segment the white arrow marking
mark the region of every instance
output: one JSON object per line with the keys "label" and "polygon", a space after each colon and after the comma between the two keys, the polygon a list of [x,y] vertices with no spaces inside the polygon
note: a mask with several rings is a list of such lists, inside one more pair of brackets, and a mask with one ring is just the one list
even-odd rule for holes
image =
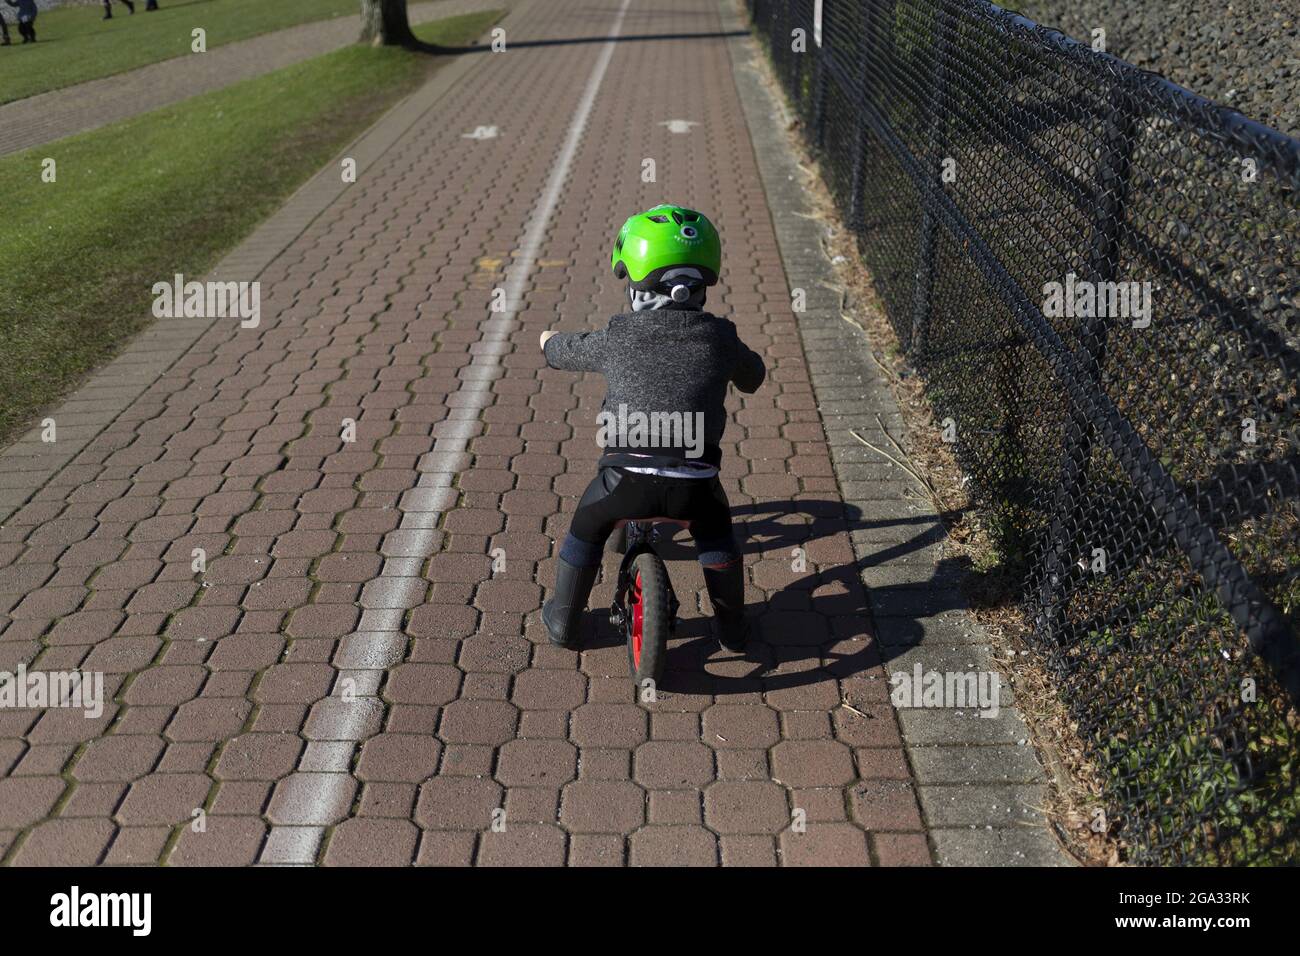
{"label": "white arrow marking", "polygon": [[670,119],[657,124],[666,126],[671,133],[678,134],[685,134],[690,132],[692,126],[700,124],[696,121],[679,119]]}

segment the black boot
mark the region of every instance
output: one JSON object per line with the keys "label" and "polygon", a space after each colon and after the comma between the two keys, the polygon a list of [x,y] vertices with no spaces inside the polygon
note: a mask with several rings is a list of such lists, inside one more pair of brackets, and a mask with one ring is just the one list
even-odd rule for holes
{"label": "black boot", "polygon": [[128,8],[129,14],[133,15],[135,11],[134,3],[130,0],[122,0]]}
{"label": "black boot", "polygon": [[713,633],[723,647],[732,651],[743,651],[749,636],[749,626],[745,615],[743,562],[737,561],[722,568],[703,568],[706,586],[713,609]]}
{"label": "black boot", "polygon": [[574,566],[561,558],[557,558],[555,587],[552,598],[544,604],[542,616],[550,641],[560,647],[572,649],[579,645],[581,619],[599,566],[582,567]]}

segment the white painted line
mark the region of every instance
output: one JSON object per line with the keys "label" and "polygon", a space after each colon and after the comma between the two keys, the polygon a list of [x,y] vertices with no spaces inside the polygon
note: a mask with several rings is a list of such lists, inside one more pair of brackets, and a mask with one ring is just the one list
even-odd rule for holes
{"label": "white painted line", "polygon": [[680,119],[670,119],[657,124],[667,127],[668,131],[673,134],[689,134],[692,126],[700,124],[696,121]]}
{"label": "white painted line", "polygon": [[324,834],[324,827],[273,826],[259,858],[259,863],[271,865],[309,865],[314,862],[316,851]]}
{"label": "white painted line", "polygon": [[[407,641],[402,628],[405,611],[423,600],[427,585],[420,570],[441,539],[437,526],[445,510],[454,506],[458,496],[451,484],[468,463],[467,443],[481,432],[480,416],[491,400],[491,384],[505,374],[500,358],[508,352],[508,339],[516,329],[525,285],[535,266],[540,246],[570,171],[581,138],[612,56],[630,0],[622,1],[569,125],[563,146],[538,204],[529,216],[520,258],[508,269],[505,310],[480,323],[481,340],[471,362],[457,373],[462,382],[448,418],[434,427],[435,442],[431,451],[421,458],[418,485],[402,494],[398,506],[402,516],[398,529],[386,535],[380,549],[385,558],[379,575],[364,586],[361,602],[363,611],[358,632],[342,642],[332,661],[337,670],[332,697],[342,692],[344,680],[353,681],[356,701],[330,709],[322,721],[326,727],[312,734],[313,739],[350,743],[346,762],[339,747],[317,748],[306,754],[293,774],[277,786],[313,785],[308,798],[296,811],[292,825],[273,825],[258,862],[266,864],[307,865],[314,863],[335,808],[339,787],[350,771],[352,751],[370,734],[375,709],[383,704],[376,696],[386,666],[403,658]],[[332,773],[321,773],[317,768],[327,752]],[[357,648],[357,638],[370,642],[370,651]]]}

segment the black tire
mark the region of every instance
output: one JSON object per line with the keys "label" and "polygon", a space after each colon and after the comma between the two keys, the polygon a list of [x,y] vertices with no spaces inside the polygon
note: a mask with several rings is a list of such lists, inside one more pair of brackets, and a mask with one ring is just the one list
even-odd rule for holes
{"label": "black tire", "polygon": [[[670,600],[671,590],[666,568],[661,559],[652,552],[645,552],[635,557],[630,571],[632,581],[628,596],[628,618],[625,628],[630,674],[640,697],[646,680],[651,680],[656,688],[661,681],[666,661],[668,640],[674,623]],[[642,604],[641,644],[639,658],[636,652],[634,636],[636,588],[638,577],[640,581],[640,597]]]}

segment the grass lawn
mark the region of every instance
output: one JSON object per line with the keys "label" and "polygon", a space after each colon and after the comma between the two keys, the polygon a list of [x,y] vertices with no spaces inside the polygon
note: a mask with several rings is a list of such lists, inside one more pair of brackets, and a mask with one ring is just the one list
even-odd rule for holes
{"label": "grass lawn", "polygon": [[7,5],[1,5],[14,45],[0,49],[0,104],[191,53],[192,29],[205,28],[207,49],[307,22],[360,13],[358,0],[161,0],[158,11],[144,13],[145,0],[139,0],[135,16],[115,0],[113,20],[103,21],[102,5],[66,7],[40,13],[36,22],[38,43],[21,47],[16,28],[16,11]]}
{"label": "grass lawn", "polygon": [[[0,195],[5,199],[0,223],[0,441],[13,438],[40,410],[59,399],[151,319],[152,284],[178,273],[200,277],[344,146],[447,59],[396,49],[357,45],[104,128],[0,159]],[[418,36],[429,42],[458,46],[474,40],[502,15],[496,11],[455,17],[415,27]],[[41,183],[41,162],[46,156],[57,160],[57,182]]]}

